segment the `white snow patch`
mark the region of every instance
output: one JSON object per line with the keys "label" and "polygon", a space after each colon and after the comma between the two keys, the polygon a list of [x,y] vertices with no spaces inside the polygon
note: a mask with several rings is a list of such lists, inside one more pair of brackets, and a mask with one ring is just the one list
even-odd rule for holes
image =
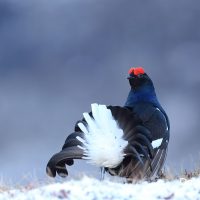
{"label": "white snow patch", "polygon": [[118,124],[114,119],[110,110],[104,105],[99,105],[95,103],[91,105],[92,109],[92,114],[94,119],[87,113],[82,113],[88,125],[87,127],[82,123],[78,124],[79,128],[84,132],[84,140],[79,137],[76,138],[84,144],[83,148],[81,147],[84,151],[84,159],[88,159],[90,163],[94,164],[101,167],[108,167],[113,168],[117,166],[124,158],[124,154],[123,149],[127,146],[128,142],[123,139],[123,130],[119,128]]}
{"label": "white snow patch", "polygon": [[200,199],[200,178],[193,178],[185,181],[177,180],[169,182],[165,182],[161,180],[152,183],[144,182],[136,184],[126,184],[111,182],[107,180],[103,181],[99,181],[95,179],[85,177],[80,180],[74,180],[68,181],[64,183],[58,183],[27,191],[28,190],[13,190],[6,192],[0,193],[0,199],[7,200],[13,199],[14,200],[25,200],[29,199],[34,200],[56,200],[60,199],[75,200],[106,200],[110,199],[121,200],[129,200],[127,199],[142,200],[146,199],[151,200],[164,200],[168,199],[179,200],[193,200]]}

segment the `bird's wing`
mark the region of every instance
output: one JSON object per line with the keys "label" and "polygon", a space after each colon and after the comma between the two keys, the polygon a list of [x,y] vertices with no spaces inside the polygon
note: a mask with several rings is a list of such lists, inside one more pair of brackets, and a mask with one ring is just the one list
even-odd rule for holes
{"label": "bird's wing", "polygon": [[167,149],[157,149],[155,152],[155,156],[153,158],[151,162],[151,167],[148,167],[146,170],[146,177],[151,177],[155,175],[160,175],[162,167],[163,167],[167,154]]}
{"label": "bird's wing", "polygon": [[[124,132],[124,137],[129,143],[129,144],[126,150],[127,155],[121,164],[121,165],[114,169],[107,170],[113,175],[118,174],[118,175],[132,178],[139,178],[144,177],[148,178],[158,174],[163,166],[166,158],[167,152],[167,148],[169,137],[169,132],[168,123],[164,115],[161,110],[151,105],[143,104],[135,108],[132,113],[132,116],[128,114],[124,114],[121,107],[110,107],[113,115]],[[129,158],[129,152],[132,152],[132,159]],[[123,115],[119,114],[123,113]]]}
{"label": "bird's wing", "polygon": [[155,106],[153,104],[149,103],[142,102],[133,107],[133,112],[135,116],[136,119],[142,122],[142,123],[147,129],[151,131],[152,141],[155,140],[162,138],[170,139],[169,138],[169,122],[165,114],[164,112],[163,114],[163,109]]}

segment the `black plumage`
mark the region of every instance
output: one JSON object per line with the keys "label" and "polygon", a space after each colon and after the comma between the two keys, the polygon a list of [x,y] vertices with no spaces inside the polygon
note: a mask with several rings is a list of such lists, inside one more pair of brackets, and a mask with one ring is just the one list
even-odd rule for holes
{"label": "black plumage", "polygon": [[[123,131],[123,139],[129,142],[124,150],[125,157],[116,167],[107,167],[103,166],[108,173],[129,179],[134,179],[149,178],[159,173],[164,163],[166,157],[169,139],[169,120],[164,110],[161,106],[157,99],[153,83],[149,77],[144,71],[143,68],[131,68],[129,72],[130,77],[128,77],[131,89],[124,107],[116,106],[107,106],[118,125]],[[84,134],[77,124],[81,122],[87,126],[86,120],[82,118],[75,126],[75,132],[69,135],[66,140],[61,151],[53,156],[47,164],[47,174],[55,178],[57,172],[60,176],[65,177],[68,173],[65,165],[73,165],[74,159],[82,159],[84,156],[84,150],[79,147],[84,146],[80,139],[78,141],[77,136],[84,139]],[[93,117],[91,112],[88,114]],[[156,144],[159,140],[160,144]]]}

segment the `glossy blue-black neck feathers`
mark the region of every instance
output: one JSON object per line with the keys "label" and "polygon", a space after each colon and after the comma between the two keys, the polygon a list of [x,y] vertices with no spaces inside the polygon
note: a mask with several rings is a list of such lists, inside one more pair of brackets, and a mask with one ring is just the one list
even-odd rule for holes
{"label": "glossy blue-black neck feathers", "polygon": [[136,77],[129,79],[130,85],[131,85],[131,89],[129,93],[128,97],[125,104],[126,107],[132,107],[141,102],[147,102],[151,103],[155,106],[157,107],[161,107],[156,95],[153,83],[149,77],[145,74],[140,78]]}
{"label": "glossy blue-black neck feathers", "polygon": [[133,107],[136,103],[143,102],[149,102],[155,105],[156,106],[160,107],[160,103],[158,102],[156,94],[153,86],[149,86],[145,85],[144,87],[141,87],[137,89],[131,88],[130,92],[129,93],[128,97],[126,101],[125,106],[129,107]]}

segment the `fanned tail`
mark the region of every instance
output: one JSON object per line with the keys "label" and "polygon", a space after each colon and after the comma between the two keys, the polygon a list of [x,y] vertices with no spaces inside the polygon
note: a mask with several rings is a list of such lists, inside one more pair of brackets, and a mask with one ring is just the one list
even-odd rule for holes
{"label": "fanned tail", "polygon": [[75,132],[69,135],[66,140],[61,152],[54,155],[50,160],[47,165],[46,171],[49,176],[55,177],[57,172],[60,176],[64,177],[68,175],[68,173],[65,164],[69,165],[73,165],[74,159],[84,159],[93,164],[102,168],[109,172],[112,175],[116,175],[128,178],[137,178],[150,177],[154,174],[160,171],[165,159],[166,154],[166,150],[162,149],[159,149],[164,140],[161,138],[153,141],[151,132],[143,126],[139,125],[132,112],[127,107],[113,106],[108,106],[96,104],[91,104],[92,110],[90,113],[83,113],[84,118],[80,121],[78,121],[75,127]]}
{"label": "fanned tail", "polygon": [[113,117],[110,109],[109,109],[104,105],[92,104],[92,117],[87,113],[83,113],[84,118],[87,124],[82,123],[78,123],[79,127],[84,134],[84,139],[77,137],[78,140],[83,143],[83,147],[79,147],[84,150],[84,159],[87,159],[91,163],[101,167],[108,167],[112,168],[118,166],[122,161],[125,155],[124,150],[129,143],[123,139],[123,131],[118,125],[117,121]]}
{"label": "fanned tail", "polygon": [[68,172],[66,168],[66,164],[70,166],[73,165],[74,161],[74,159],[82,159],[83,155],[83,150],[77,147],[82,145],[80,141],[75,138],[78,136],[81,138],[84,135],[80,132],[75,132],[71,134],[67,137],[67,138],[64,145],[63,146],[62,150],[58,153],[52,156],[47,165],[46,169],[46,173],[51,177],[55,177],[57,172],[60,177],[66,177],[68,174]]}

